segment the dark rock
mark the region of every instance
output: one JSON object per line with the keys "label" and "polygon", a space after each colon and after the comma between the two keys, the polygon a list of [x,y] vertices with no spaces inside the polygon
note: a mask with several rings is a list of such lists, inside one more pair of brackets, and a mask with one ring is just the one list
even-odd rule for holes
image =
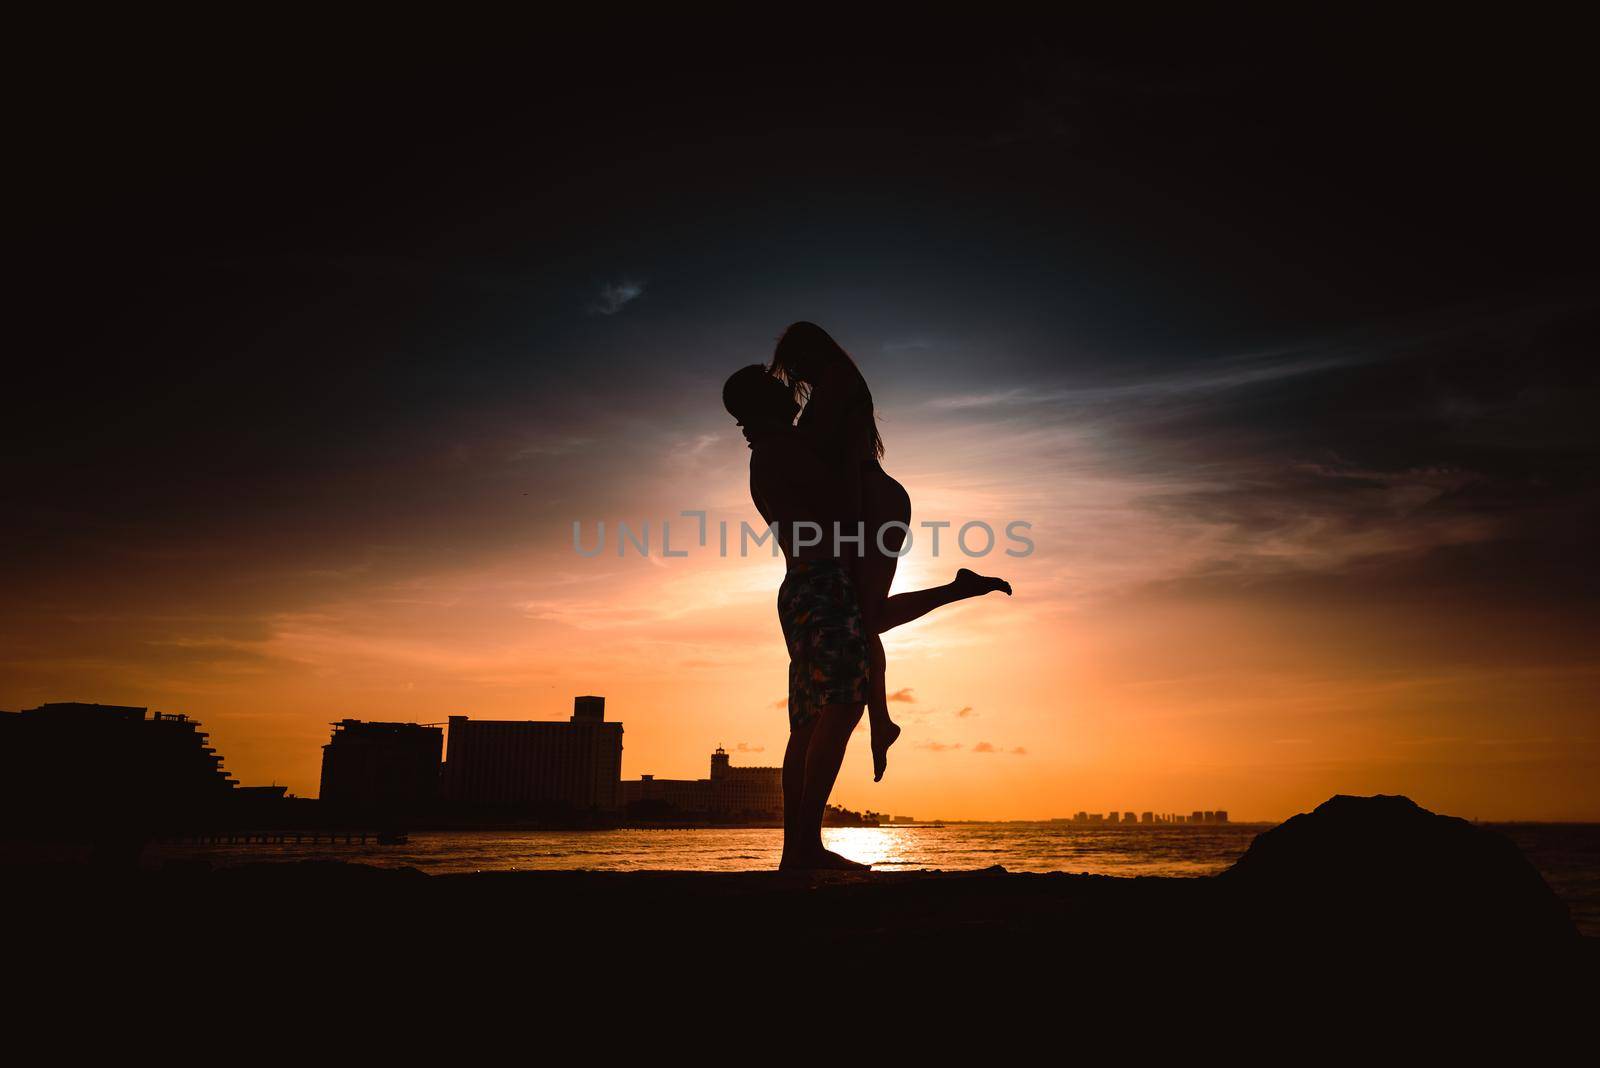
{"label": "dark rock", "polygon": [[1292,940],[1384,944],[1432,941],[1481,946],[1538,948],[1575,941],[1578,936],[1566,907],[1509,839],[1459,818],[1436,815],[1403,796],[1336,796],[1307,814],[1301,814],[1258,836],[1242,858],[1216,878],[1243,911]]}

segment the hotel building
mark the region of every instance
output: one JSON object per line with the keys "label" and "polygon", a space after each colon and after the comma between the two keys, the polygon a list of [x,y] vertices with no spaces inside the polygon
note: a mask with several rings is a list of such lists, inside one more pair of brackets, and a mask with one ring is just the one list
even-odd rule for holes
{"label": "hotel building", "polygon": [[683,813],[724,817],[781,818],[783,810],[781,767],[740,767],[731,765],[729,754],[719,746],[711,756],[710,778],[695,780],[667,780],[648,775],[621,784],[623,806],[649,804],[669,806]]}
{"label": "hotel building", "polygon": [[550,806],[579,811],[595,810],[608,811],[618,808],[623,728],[621,723],[604,721],[604,697],[582,696],[575,698],[573,715],[566,721],[516,721],[472,720],[465,716],[450,716],[442,788],[447,801],[465,805],[507,807]]}
{"label": "hotel building", "polygon": [[146,708],[63,701],[13,713],[0,713],[0,797],[9,816],[28,813],[30,820],[61,818],[107,823],[131,819],[187,821],[218,811],[232,800],[237,782],[222,769],[222,760],[198,722],[185,715],[150,711]]}
{"label": "hotel building", "polygon": [[429,810],[438,801],[443,747],[443,729],[438,726],[390,722],[365,722],[347,718],[334,724],[330,742],[323,746],[320,798],[323,804],[346,810],[369,812],[410,813]]}

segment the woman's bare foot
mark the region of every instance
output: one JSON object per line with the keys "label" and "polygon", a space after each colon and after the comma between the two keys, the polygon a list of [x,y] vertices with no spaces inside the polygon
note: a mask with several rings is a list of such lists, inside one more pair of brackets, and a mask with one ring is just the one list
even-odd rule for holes
{"label": "woman's bare foot", "polygon": [[874,765],[874,781],[881,781],[886,769],[887,752],[901,734],[902,728],[891,721],[885,720],[886,726],[879,728],[874,724],[871,735],[871,746]]}
{"label": "woman's bare foot", "polygon": [[981,596],[990,592],[1000,591],[1012,596],[1012,588],[1008,582],[999,578],[980,575],[966,568],[958,570],[953,584],[963,597]]}

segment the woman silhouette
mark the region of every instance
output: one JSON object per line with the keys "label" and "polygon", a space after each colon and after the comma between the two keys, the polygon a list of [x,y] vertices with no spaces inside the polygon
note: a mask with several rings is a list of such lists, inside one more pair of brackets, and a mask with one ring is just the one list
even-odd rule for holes
{"label": "woman silhouette", "polygon": [[871,393],[857,365],[828,333],[812,322],[793,322],[779,338],[769,370],[794,391],[796,401],[805,404],[796,426],[840,478],[849,512],[864,524],[864,545],[851,570],[868,639],[870,659],[868,706],[875,781],[882,780],[888,750],[902,731],[889,717],[885,676],[886,660],[880,634],[946,604],[999,590],[1011,595],[1011,586],[1001,579],[981,576],[963,567],[949,585],[890,596],[889,592],[911,517],[910,495],[880,464],[885,448],[878,431]]}

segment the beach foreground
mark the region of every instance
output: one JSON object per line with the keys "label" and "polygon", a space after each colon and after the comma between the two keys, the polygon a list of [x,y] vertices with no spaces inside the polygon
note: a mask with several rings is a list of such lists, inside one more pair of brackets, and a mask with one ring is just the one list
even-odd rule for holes
{"label": "beach foreground", "polygon": [[174,864],[153,872],[38,867],[10,872],[12,897],[54,946],[72,957],[198,963],[223,955],[242,969],[334,967],[353,977],[396,973],[479,976],[507,967],[604,972],[631,961],[672,968],[735,955],[760,975],[765,961],[883,961],[902,976],[966,963],[1007,969],[1120,962],[1251,962],[1296,970],[1392,965],[1464,975],[1513,962],[1588,968],[1595,958],[1593,940],[1580,938],[1565,908],[1507,838],[1457,819],[1432,814],[1401,797],[1336,798],[1261,835],[1235,866],[1212,878],[1136,878],[986,870],[937,872],[502,872],[438,875],[333,862],[256,864],[214,869],[204,863]]}

